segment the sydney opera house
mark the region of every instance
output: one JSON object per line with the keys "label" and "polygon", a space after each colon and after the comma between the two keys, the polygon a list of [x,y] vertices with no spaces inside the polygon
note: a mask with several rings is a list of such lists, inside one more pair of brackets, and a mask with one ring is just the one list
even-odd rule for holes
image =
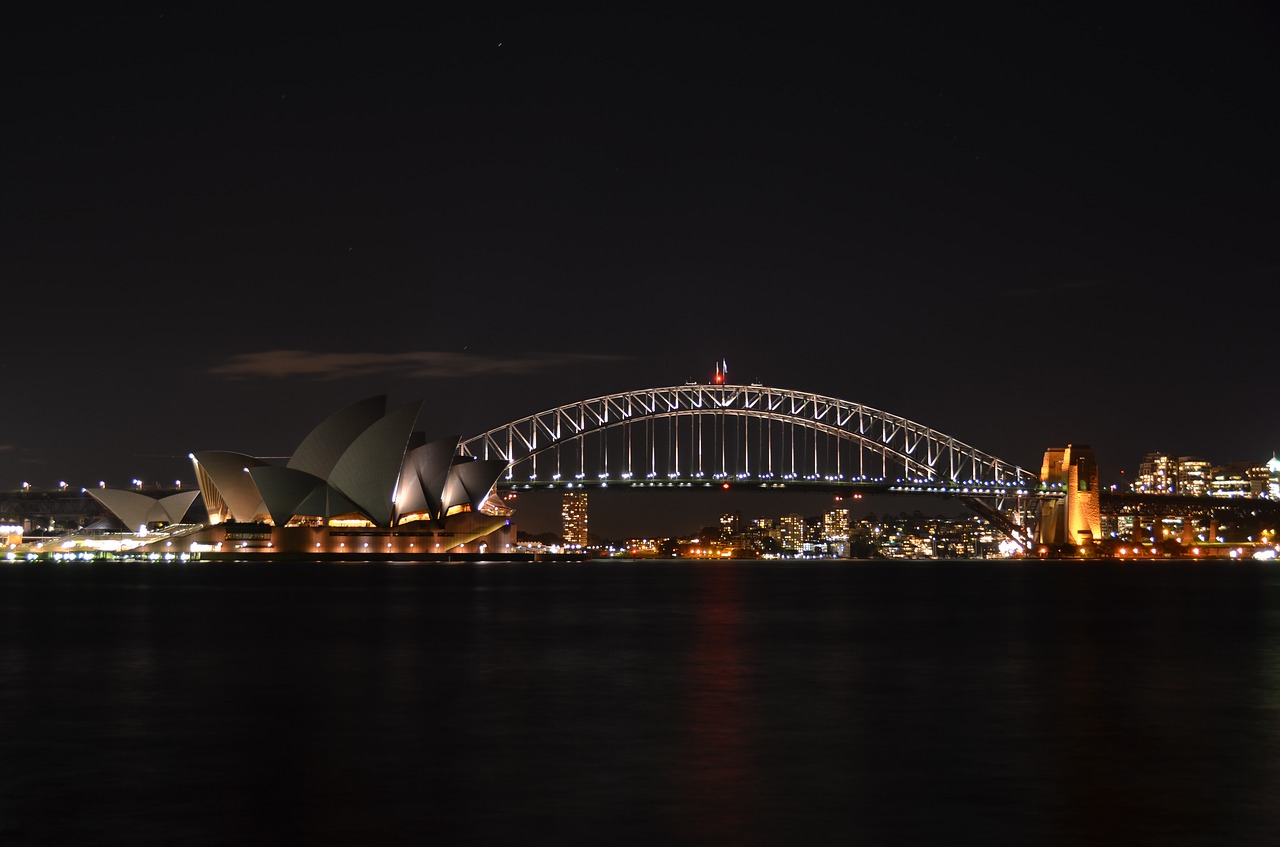
{"label": "sydney opera house", "polygon": [[190,454],[200,489],[157,499],[135,491],[106,489],[89,492],[129,528],[164,530],[165,526],[178,524],[199,494],[209,520],[178,534],[159,532],[155,540],[133,548],[140,552],[191,552],[223,557],[262,555],[326,558],[430,558],[460,554],[504,554],[516,543],[509,510],[495,494],[495,484],[506,469],[506,461],[476,459],[458,452],[459,436],[430,440],[415,427],[423,403],[414,402],[388,412],[385,395],[366,399],[339,410],[312,430],[283,464],[238,452],[206,451]]}

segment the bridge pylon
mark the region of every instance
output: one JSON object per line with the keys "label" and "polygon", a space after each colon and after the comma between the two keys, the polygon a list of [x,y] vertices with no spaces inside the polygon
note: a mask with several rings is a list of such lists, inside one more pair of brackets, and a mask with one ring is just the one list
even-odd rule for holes
{"label": "bridge pylon", "polygon": [[1043,545],[1068,545],[1088,547],[1102,540],[1099,476],[1095,455],[1089,445],[1068,444],[1065,448],[1051,448],[1045,452],[1040,476],[1042,486],[1061,489],[1064,495],[1060,497],[1047,497],[1042,500],[1036,534],[1036,543]]}

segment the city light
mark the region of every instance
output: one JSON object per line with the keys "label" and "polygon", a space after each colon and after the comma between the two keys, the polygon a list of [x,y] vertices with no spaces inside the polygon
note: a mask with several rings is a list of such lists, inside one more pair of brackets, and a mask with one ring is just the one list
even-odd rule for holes
{"label": "city light", "polygon": [[[1054,448],[1045,455],[1048,468],[1051,454],[1059,456],[1057,470],[1036,476],[1006,463],[978,464],[991,458],[976,454],[947,458],[951,443],[908,422],[886,417],[868,426],[874,415],[861,409],[855,425],[836,413],[840,400],[821,410],[809,399],[797,405],[794,397],[761,388],[748,406],[742,387],[718,389],[698,387],[696,402],[681,395],[662,399],[636,392],[645,414],[689,416],[667,430],[654,426],[658,433],[633,446],[629,432],[623,454],[603,438],[598,450],[587,437],[592,426],[607,428],[609,421],[630,417],[632,407],[607,406],[597,414],[589,401],[557,409],[557,422],[571,409],[573,419],[582,423],[563,437],[550,418],[519,439],[527,446],[538,447],[544,434],[558,441],[554,458],[545,453],[540,461],[565,470],[550,476],[556,487],[572,489],[575,494],[590,487],[604,488],[643,475],[651,488],[679,489],[687,487],[733,489],[830,489],[836,500],[863,500],[864,493],[849,490],[865,484],[866,498],[885,492],[940,496],[987,504],[995,522],[977,548],[985,554],[1017,555],[1037,550],[1042,557],[1107,556],[1152,558],[1197,557],[1273,558],[1274,530],[1258,528],[1275,519],[1260,512],[1246,529],[1235,504],[1242,499],[1273,502],[1280,479],[1280,459],[1219,466],[1197,458],[1149,454],[1131,487],[1103,486],[1096,479],[1070,475],[1097,469],[1085,446]],[[820,428],[831,428],[834,441],[854,442],[856,449],[885,445],[902,461],[894,473],[851,474],[848,454],[839,453],[850,445],[827,446],[824,461],[816,438]],[[811,429],[800,449],[771,444],[768,453],[748,451],[747,444],[765,445],[768,432],[751,430],[757,411],[772,417],[772,423]],[[739,416],[740,425],[719,424],[726,435],[737,432],[737,447],[716,437],[714,449],[703,448],[702,436],[711,434],[700,418],[710,414]],[[494,489],[502,499],[514,495],[510,489],[539,487],[514,483],[530,468],[503,454],[509,463],[502,486]],[[918,531],[909,551],[889,550],[885,556],[934,556],[935,544]],[[160,502],[162,483],[134,477],[130,482],[139,492],[151,488]],[[1088,499],[1080,494],[1088,491],[1093,499],[1091,515],[1060,506]],[[52,534],[68,524],[45,516],[39,519],[40,530]],[[1015,494],[1034,498],[1012,509],[1003,499]],[[802,555],[830,555],[830,550],[810,548],[815,539],[807,539]],[[1215,499],[1232,499],[1235,512],[1219,511]],[[1040,537],[1042,527],[1069,527],[1068,531]],[[488,498],[472,499],[471,509],[483,508]],[[911,433],[904,443],[891,426]],[[70,492],[68,481],[59,480],[57,491]],[[174,478],[173,487],[180,492],[183,481]],[[1058,516],[1048,519],[1051,508],[1059,508]],[[539,480],[537,473],[528,472],[528,481]],[[632,475],[633,459],[642,470]],[[31,491],[30,482],[22,482],[22,491]],[[1129,498],[1133,494],[1147,495],[1140,501]],[[1203,504],[1187,502],[1192,497],[1204,500]],[[789,409],[773,401],[790,401]],[[94,495],[104,504],[111,498]],[[1000,524],[998,512],[1009,519]],[[939,522],[930,531],[942,532]],[[627,487],[643,487],[638,480]],[[137,521],[121,518],[127,526]],[[253,522],[271,522],[255,516]]]}

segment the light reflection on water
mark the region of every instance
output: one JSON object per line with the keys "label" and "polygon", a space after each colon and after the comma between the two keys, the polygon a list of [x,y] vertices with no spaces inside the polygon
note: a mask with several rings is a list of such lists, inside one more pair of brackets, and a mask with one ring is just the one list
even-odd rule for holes
{"label": "light reflection on water", "polygon": [[1259,563],[755,562],[594,562],[468,566],[120,565],[27,566],[0,572],[0,844],[444,843],[473,844],[1277,844],[1280,832],[1280,566]]}

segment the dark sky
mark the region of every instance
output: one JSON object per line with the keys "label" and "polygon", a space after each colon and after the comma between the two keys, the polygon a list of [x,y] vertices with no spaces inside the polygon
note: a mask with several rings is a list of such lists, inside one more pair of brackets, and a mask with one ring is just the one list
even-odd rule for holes
{"label": "dark sky", "polygon": [[284,456],[328,413],[371,394],[427,402],[420,424],[430,432],[470,435],[538,411],[600,394],[709,379],[714,360],[727,359],[733,379],[817,392],[906,416],[1030,469],[1048,446],[1091,443],[1109,483],[1151,451],[1262,461],[1280,447],[1275,294],[1280,278],[1280,109],[1280,11],[1263,2],[1121,12],[1099,5],[919,8],[795,16],[727,17],[683,11],[504,15],[335,13],[301,19],[224,15],[214,6],[133,14],[27,14],[0,29],[5,79],[0,254],[7,318],[6,398],[0,424],[0,488],[191,477],[186,453],[205,448]]}

